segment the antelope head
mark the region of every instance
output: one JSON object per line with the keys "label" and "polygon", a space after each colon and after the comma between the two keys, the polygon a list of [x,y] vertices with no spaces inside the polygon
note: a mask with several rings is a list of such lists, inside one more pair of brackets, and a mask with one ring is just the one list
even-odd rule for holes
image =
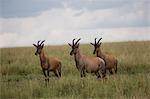
{"label": "antelope head", "polygon": [[[37,45],[36,44],[33,44],[36,47],[36,52],[35,52],[35,55],[37,55],[40,54],[44,46],[44,44],[43,44],[45,40],[42,41],[42,42],[40,43],[40,40],[37,42]],[[40,44],[39,43],[40,43]]]}
{"label": "antelope head", "polygon": [[89,43],[94,46],[94,50],[93,53],[94,55],[97,51],[98,52],[99,49],[102,43],[99,41],[103,38],[100,38],[97,42],[96,39],[98,38],[95,38],[95,42],[93,43]]}
{"label": "antelope head", "polygon": [[68,44],[72,49],[70,53],[70,55],[76,54],[78,52],[79,48],[79,43],[78,42],[82,39],[80,38],[75,42],[74,43],[75,39],[73,39],[72,44],[68,43]]}

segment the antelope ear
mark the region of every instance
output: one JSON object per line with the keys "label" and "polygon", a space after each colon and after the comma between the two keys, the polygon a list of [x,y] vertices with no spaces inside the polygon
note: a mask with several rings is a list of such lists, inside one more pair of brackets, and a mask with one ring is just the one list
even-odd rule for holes
{"label": "antelope ear", "polygon": [[80,46],[79,42],[76,46],[78,47],[76,48],[79,48],[79,44]]}
{"label": "antelope ear", "polygon": [[42,49],[44,46],[44,44],[42,44]]}
{"label": "antelope ear", "polygon": [[32,44],[36,47],[38,46],[36,44]]}
{"label": "antelope ear", "polygon": [[92,44],[91,42],[90,44],[94,46],[93,42]]}
{"label": "antelope ear", "polygon": [[69,42],[68,45],[72,47],[72,46]]}
{"label": "antelope ear", "polygon": [[98,47],[100,47],[102,43],[100,43],[99,42]]}

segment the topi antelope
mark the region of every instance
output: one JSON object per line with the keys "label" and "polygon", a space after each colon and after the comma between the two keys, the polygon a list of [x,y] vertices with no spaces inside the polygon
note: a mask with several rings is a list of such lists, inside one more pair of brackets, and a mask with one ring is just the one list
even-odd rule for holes
{"label": "topi antelope", "polygon": [[90,44],[94,46],[94,50],[93,54],[97,53],[96,54],[96,56],[102,58],[105,62],[106,66],[106,70],[109,70],[110,74],[114,74],[113,73],[112,69],[114,69],[115,73],[117,73],[117,63],[118,63],[116,58],[110,54],[106,53],[103,53],[101,50],[101,45],[102,43],[100,41],[102,38],[99,39],[97,43],[96,41],[96,37],[95,39],[95,43],[92,43]]}
{"label": "topi antelope", "polygon": [[36,48],[37,49],[35,53],[35,55],[39,55],[40,60],[42,69],[45,77],[45,81],[49,81],[49,78],[46,78],[49,76],[49,72],[51,71],[55,72],[54,73],[57,77],[61,77],[61,62],[58,58],[52,57],[50,58],[46,56],[43,49],[44,45],[45,44],[43,44],[45,40],[43,40],[40,44],[40,41],[37,42],[37,46],[36,44],[33,44]]}
{"label": "topi antelope", "polygon": [[79,47],[79,43],[78,43],[80,40],[79,38],[76,42],[76,43],[74,43],[75,39],[73,39],[72,44],[68,43],[69,45],[72,49],[70,53],[71,56],[74,55],[75,63],[76,63],[76,67],[79,71],[81,76],[82,77],[80,78],[85,77],[85,72],[90,73],[95,73],[97,77],[98,78],[102,77],[100,75],[100,71],[102,74],[103,79],[104,78],[106,73],[105,63],[104,60],[98,57],[90,57],[86,56],[81,53],[80,52]]}

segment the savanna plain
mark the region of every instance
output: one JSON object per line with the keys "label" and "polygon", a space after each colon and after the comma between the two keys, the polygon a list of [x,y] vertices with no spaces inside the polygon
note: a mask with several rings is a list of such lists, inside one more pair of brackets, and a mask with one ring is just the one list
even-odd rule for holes
{"label": "savanna plain", "polygon": [[[62,76],[59,80],[53,73],[50,73],[50,80],[48,84],[45,83],[44,76],[41,69],[39,57],[34,55],[36,49],[33,47],[28,47],[6,48],[1,48],[0,51],[0,99],[11,99],[9,98],[18,99],[36,99],[40,98],[55,99],[84,99],[82,98],[103,99],[150,99],[150,41],[146,41],[136,42],[128,42],[106,43],[102,44],[102,52],[108,52],[114,55],[118,60],[118,70],[117,74],[111,75],[107,72],[107,79],[101,80],[97,79],[94,74],[86,74],[86,78],[81,78],[79,72],[76,68],[74,60],[74,57],[70,56],[69,53],[71,49],[68,45],[54,46],[44,46],[44,50],[47,55],[53,57],[59,57],[62,61]],[[92,54],[94,48],[89,44],[80,44],[80,49],[83,54],[90,56],[96,56]]]}

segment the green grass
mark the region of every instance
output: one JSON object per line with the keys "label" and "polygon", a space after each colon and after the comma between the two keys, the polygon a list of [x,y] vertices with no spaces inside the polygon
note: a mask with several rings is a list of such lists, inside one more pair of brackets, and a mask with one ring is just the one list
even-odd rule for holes
{"label": "green grass", "polygon": [[[48,84],[45,83],[44,78],[40,65],[39,57],[34,55],[35,50],[34,47],[10,48],[1,48],[0,51],[0,84],[1,88],[0,95],[0,99],[8,99],[12,98],[19,99],[31,99],[31,98],[35,99],[39,98],[62,99],[72,99],[89,98],[100,99],[98,98],[110,99],[108,98],[115,99],[150,99],[150,46],[150,41],[141,42],[132,42],[110,43],[103,43],[102,48],[103,51],[112,53],[119,61],[118,68],[118,73],[111,76],[107,74],[107,80],[98,80],[95,75],[91,74],[86,74],[86,78],[81,79],[78,70],[76,69],[74,59],[69,54],[70,50],[69,46],[63,45],[65,46],[47,46],[44,48],[45,52],[50,56],[55,56],[59,57],[62,61],[63,65],[62,72],[62,78],[59,79],[55,77],[53,73],[51,73],[51,77]],[[81,45],[80,50],[86,55],[92,56],[93,47],[89,45]]]}

